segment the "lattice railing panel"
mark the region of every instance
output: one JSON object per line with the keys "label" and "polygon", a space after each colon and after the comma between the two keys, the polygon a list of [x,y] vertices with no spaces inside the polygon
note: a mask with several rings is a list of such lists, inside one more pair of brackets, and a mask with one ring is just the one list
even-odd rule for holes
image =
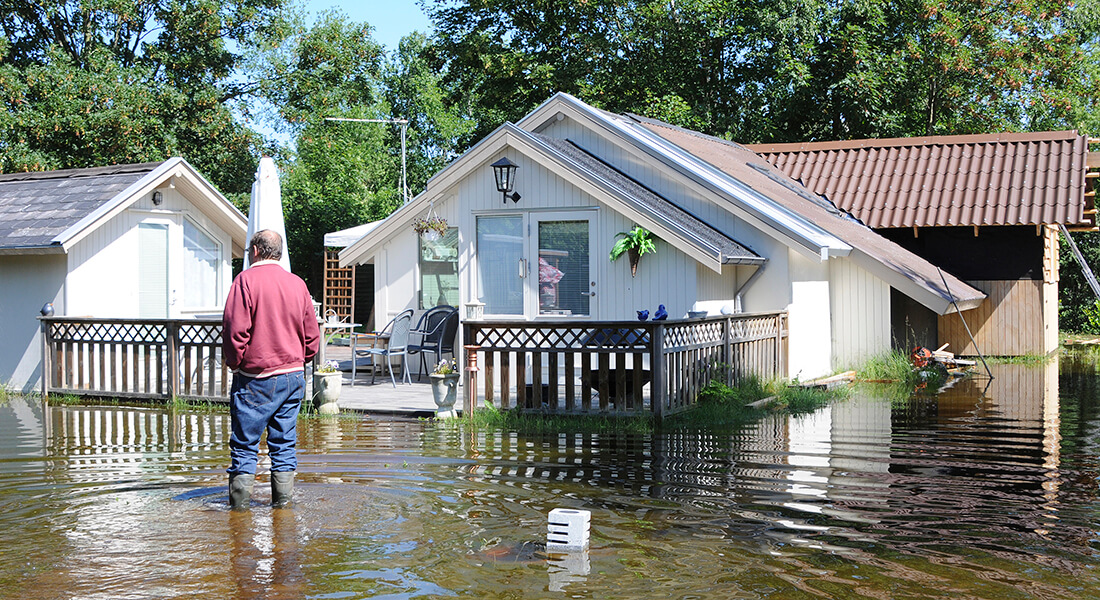
{"label": "lattice railing panel", "polygon": [[483,386],[485,400],[501,408],[517,408],[547,412],[594,412],[623,414],[650,411],[664,416],[693,406],[702,388],[718,376],[730,382],[752,373],[766,378],[784,375],[786,350],[785,313],[764,313],[678,321],[618,322],[466,322],[465,341],[475,354],[467,360],[478,365],[477,376],[467,379],[466,398],[477,398],[476,386]]}
{"label": "lattice railing panel", "polygon": [[43,319],[46,348],[44,364],[44,391],[114,397],[165,398],[184,396],[227,400],[231,375],[220,359],[222,322],[191,319],[150,320],[144,319],[108,319],[51,317]]}

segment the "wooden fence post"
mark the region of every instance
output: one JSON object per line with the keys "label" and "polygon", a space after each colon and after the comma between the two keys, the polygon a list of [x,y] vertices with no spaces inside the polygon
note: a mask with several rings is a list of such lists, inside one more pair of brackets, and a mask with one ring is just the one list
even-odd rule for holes
{"label": "wooden fence post", "polygon": [[477,365],[477,345],[473,344],[474,338],[474,330],[472,325],[468,321],[464,321],[463,326],[462,339],[467,343],[463,346],[466,351],[466,379],[464,387],[463,408],[463,412],[464,416],[471,417],[476,403],[476,379],[479,369]]}
{"label": "wooden fence post", "polygon": [[724,383],[728,386],[733,386],[733,354],[731,329],[733,320],[732,317],[727,316],[723,318],[723,334],[722,363],[726,366],[725,371]]}
{"label": "wooden fence post", "polygon": [[45,318],[40,317],[42,344],[42,363],[41,372],[42,380],[41,387],[43,400],[48,400],[52,374],[51,345],[49,337],[49,323]]}
{"label": "wooden fence post", "polygon": [[467,375],[465,385],[463,401],[463,412],[465,417],[471,417],[476,407],[476,391],[477,387],[476,380],[479,369],[477,362],[477,357],[478,345],[464,345],[466,352],[466,369]]}
{"label": "wooden fence post", "polygon": [[168,380],[166,388],[167,399],[171,400],[176,397],[179,378],[179,366],[178,362],[179,342],[179,323],[174,321],[165,321],[165,326],[167,342],[167,354]]}
{"label": "wooden fence post", "polygon": [[664,359],[664,323],[659,323],[651,329],[650,351],[651,355],[650,360],[652,367],[652,378],[651,407],[657,420],[661,420],[663,416],[666,393],[666,365]]}

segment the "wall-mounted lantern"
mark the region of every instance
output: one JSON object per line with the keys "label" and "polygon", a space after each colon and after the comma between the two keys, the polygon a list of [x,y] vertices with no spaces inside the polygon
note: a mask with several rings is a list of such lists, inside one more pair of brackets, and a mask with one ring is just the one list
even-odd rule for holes
{"label": "wall-mounted lantern", "polygon": [[152,202],[154,206],[160,206],[163,202],[163,196],[162,192],[158,191],[154,191],[152,195]]}
{"label": "wall-mounted lantern", "polygon": [[521,197],[518,193],[514,192],[514,180],[516,171],[518,166],[505,157],[492,164],[497,190],[503,193],[503,201],[505,204],[510,197],[514,203],[518,203]]}

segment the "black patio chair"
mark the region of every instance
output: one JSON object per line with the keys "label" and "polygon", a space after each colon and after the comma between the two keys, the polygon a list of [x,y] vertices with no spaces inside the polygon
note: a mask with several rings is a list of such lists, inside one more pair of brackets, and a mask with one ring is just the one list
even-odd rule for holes
{"label": "black patio chair", "polygon": [[458,327],[458,308],[444,305],[429,310],[421,318],[420,323],[412,333],[420,335],[419,343],[410,344],[408,348],[408,354],[420,354],[420,368],[418,372],[418,382],[421,378],[421,373],[425,370],[426,364],[425,354],[430,352],[434,355],[433,367],[442,359],[443,355],[449,353],[454,357],[454,344]]}

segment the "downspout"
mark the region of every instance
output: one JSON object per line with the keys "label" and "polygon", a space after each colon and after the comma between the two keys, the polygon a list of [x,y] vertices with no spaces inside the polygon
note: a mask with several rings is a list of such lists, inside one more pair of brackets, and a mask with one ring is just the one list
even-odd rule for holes
{"label": "downspout", "polygon": [[741,286],[739,286],[735,294],[734,303],[735,312],[740,313],[744,312],[742,306],[742,299],[744,294],[751,285],[760,275],[763,271],[767,263],[763,263],[759,264],[756,270]]}

